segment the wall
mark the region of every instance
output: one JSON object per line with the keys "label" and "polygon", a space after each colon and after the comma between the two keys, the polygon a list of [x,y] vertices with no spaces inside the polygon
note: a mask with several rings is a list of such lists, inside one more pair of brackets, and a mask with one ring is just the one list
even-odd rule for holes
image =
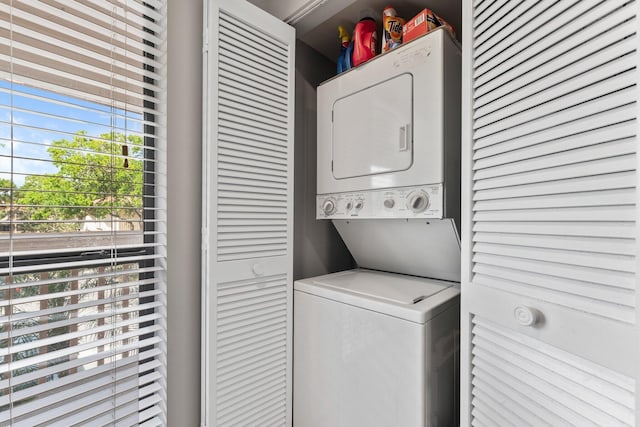
{"label": "wall", "polygon": [[294,279],[310,277],[351,268],[354,264],[350,254],[330,221],[315,219],[316,201],[316,87],[323,81],[335,75],[336,65],[299,40],[296,44],[296,64],[295,137],[294,178],[295,182],[294,231]]}
{"label": "wall", "polygon": [[167,360],[168,426],[199,426],[200,420],[200,253],[201,196],[202,82],[202,0],[168,1],[168,191],[168,327]]}

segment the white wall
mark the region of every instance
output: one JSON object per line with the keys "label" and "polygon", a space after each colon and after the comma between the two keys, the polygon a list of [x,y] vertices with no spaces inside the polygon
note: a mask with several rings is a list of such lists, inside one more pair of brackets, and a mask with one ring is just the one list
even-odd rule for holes
{"label": "white wall", "polygon": [[201,175],[202,101],[201,97],[202,81],[202,0],[168,1],[168,214],[168,321],[167,366],[168,426],[198,426],[200,422],[200,252],[201,196]]}

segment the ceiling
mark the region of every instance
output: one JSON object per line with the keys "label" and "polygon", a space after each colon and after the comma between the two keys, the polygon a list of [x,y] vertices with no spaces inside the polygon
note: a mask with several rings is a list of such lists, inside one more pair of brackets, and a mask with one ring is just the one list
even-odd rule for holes
{"label": "ceiling", "polygon": [[[455,28],[457,40],[461,41],[461,0],[432,0],[428,2],[417,0],[403,0],[399,1],[379,0],[326,0],[318,5],[313,11],[295,23],[298,38],[334,62],[339,54],[339,48],[340,44],[337,31],[337,25],[343,25],[350,33],[359,19],[360,9],[372,8],[382,14],[382,10],[387,6],[394,6],[399,16],[408,20],[426,7],[432,10],[451,24]],[[301,1],[249,0],[255,4],[283,20],[299,7],[312,3],[308,1]],[[378,21],[379,28],[381,25],[381,17]]]}

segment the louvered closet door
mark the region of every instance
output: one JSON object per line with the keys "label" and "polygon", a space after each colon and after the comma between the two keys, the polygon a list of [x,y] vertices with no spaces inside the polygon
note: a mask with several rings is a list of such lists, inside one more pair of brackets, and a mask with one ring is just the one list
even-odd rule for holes
{"label": "louvered closet door", "polygon": [[463,147],[463,209],[462,358],[462,425],[487,426],[553,426],[640,426],[638,387],[640,363],[638,260],[638,192],[639,38],[638,1],[546,1],[475,0],[464,2]]}
{"label": "louvered closet door", "polygon": [[203,335],[203,423],[208,426],[255,425],[291,425],[291,318],[292,282],[293,163],[293,77],[295,36],[294,29],[244,1],[208,1],[205,53],[205,119],[204,168],[203,301],[204,306]]}

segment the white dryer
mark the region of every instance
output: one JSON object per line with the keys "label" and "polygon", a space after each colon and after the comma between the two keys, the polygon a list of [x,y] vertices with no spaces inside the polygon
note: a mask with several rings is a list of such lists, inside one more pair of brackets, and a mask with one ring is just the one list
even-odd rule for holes
{"label": "white dryer", "polygon": [[447,30],[440,28],[321,84],[318,88],[317,201],[316,218],[332,220],[359,266],[368,268],[454,281],[460,281],[460,247],[459,236],[460,212],[460,48]]}
{"label": "white dryer", "polygon": [[[460,209],[460,88],[461,59],[459,47],[448,31],[441,28],[321,84],[318,88],[317,109],[318,113],[317,134],[317,218],[339,219],[348,218],[450,218],[458,221]],[[381,213],[372,203],[385,204]]]}
{"label": "white dryer", "polygon": [[378,427],[400,426],[405,427],[452,426],[457,424],[457,407],[459,291],[448,282],[366,270],[352,270],[298,281],[294,288],[294,426],[299,427]]}

